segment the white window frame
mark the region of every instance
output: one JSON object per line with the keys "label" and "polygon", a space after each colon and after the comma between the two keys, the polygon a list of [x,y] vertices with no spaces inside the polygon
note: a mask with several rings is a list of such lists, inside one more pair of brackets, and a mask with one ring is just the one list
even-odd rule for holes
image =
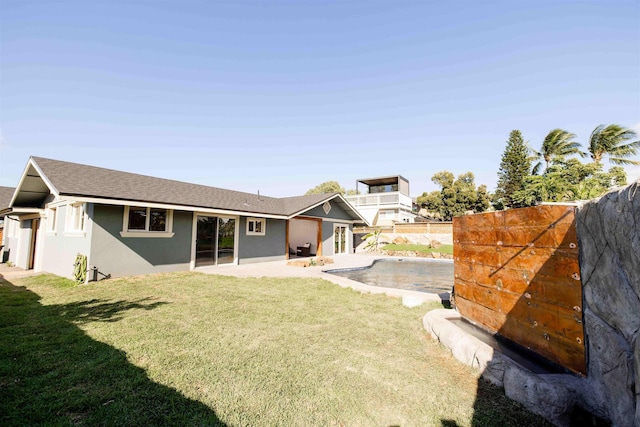
{"label": "white window frame", "polygon": [[47,216],[46,233],[52,235],[56,235],[57,230],[58,216],[58,212],[57,207],[49,207],[48,209]]}
{"label": "white window frame", "polygon": [[[259,218],[249,217],[246,221],[246,236],[262,236],[266,235],[266,218]],[[257,224],[260,224],[260,232],[254,231],[258,228]]]}
{"label": "white window frame", "polygon": [[[142,206],[125,206],[124,209],[122,230],[120,233],[121,237],[126,238],[170,238],[174,236],[172,229],[173,225],[173,210],[171,209],[146,207]],[[128,227],[129,221],[129,213],[131,207],[142,208],[146,209],[145,230],[133,230],[129,231]],[[150,219],[150,209],[163,209],[167,211],[166,226],[165,231],[149,231]]]}
{"label": "white window frame", "polygon": [[[86,211],[86,203],[71,203],[67,205],[66,212],[65,231],[65,235],[83,237],[86,235],[87,216]],[[81,227],[77,227],[79,223]]]}

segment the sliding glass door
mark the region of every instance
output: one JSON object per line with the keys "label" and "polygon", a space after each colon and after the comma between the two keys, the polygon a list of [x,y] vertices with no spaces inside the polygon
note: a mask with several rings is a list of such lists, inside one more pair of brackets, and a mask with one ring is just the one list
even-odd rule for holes
{"label": "sliding glass door", "polygon": [[236,219],[230,218],[198,215],[196,223],[195,260],[195,267],[233,263],[235,259],[235,237]]}
{"label": "sliding glass door", "polygon": [[235,228],[236,220],[232,218],[218,218],[217,254],[217,264],[228,264],[234,262],[235,247]]}

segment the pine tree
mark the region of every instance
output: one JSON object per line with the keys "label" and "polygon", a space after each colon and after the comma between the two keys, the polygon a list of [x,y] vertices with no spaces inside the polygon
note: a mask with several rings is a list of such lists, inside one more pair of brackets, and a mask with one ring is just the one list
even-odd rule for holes
{"label": "pine tree", "polygon": [[503,154],[498,173],[498,180],[496,192],[496,201],[508,208],[520,206],[513,202],[512,197],[515,192],[524,189],[525,179],[530,174],[531,166],[531,159],[529,153],[529,149],[522,136],[520,130],[513,130],[510,134],[505,150]]}

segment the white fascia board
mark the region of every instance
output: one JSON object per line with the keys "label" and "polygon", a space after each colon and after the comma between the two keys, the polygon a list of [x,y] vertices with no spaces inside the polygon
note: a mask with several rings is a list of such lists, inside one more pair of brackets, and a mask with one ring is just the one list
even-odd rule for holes
{"label": "white fascia board", "polygon": [[[288,219],[292,219],[302,214],[303,213],[323,204],[328,201],[338,198],[350,208],[357,216],[362,222],[368,226],[371,224],[360,214],[358,210],[351,205],[342,195],[338,193],[319,202],[296,213],[288,217]],[[349,223],[354,223],[358,222],[357,220],[353,220]],[[327,220],[331,220],[329,217]],[[337,220],[333,220],[334,222]]]}
{"label": "white fascia board", "polygon": [[322,218],[322,222],[339,223],[348,224],[352,224],[352,225],[360,221],[350,220],[338,219],[326,218]]}
{"label": "white fascia board", "polygon": [[289,215],[287,219],[292,219],[297,216],[301,215],[301,214],[314,208],[320,206],[326,202],[331,200],[335,198],[337,196],[339,196],[339,194],[334,194],[334,195],[321,200],[321,201],[313,205],[306,207],[299,211],[293,214]]}
{"label": "white fascia board", "polygon": [[15,190],[9,206],[12,207],[23,183],[27,176],[28,171],[30,166],[34,167],[36,171],[47,186],[52,194],[57,197],[59,194],[58,190],[53,185],[49,179],[46,176],[41,169],[33,159],[34,158],[30,157],[24,170],[18,185]]}
{"label": "white fascia board", "polygon": [[9,212],[5,213],[6,216],[18,216],[28,214],[41,214],[45,212],[45,209],[39,208],[10,208]]}
{"label": "white fascia board", "polygon": [[194,212],[216,214],[232,216],[241,216],[276,219],[287,219],[287,217],[282,215],[275,215],[252,212],[248,212],[208,208],[160,203],[132,201],[130,200],[106,199],[91,197],[83,197],[60,195],[60,201],[73,202],[126,206],[134,206],[167,209],[182,211],[190,211]]}

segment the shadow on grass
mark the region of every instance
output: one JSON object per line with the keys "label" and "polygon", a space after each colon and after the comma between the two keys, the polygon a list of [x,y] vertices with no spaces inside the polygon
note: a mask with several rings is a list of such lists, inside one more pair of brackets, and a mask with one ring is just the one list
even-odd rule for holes
{"label": "shadow on grass", "polygon": [[62,305],[41,306],[39,296],[23,287],[19,287],[0,279],[0,426],[43,425],[205,425],[224,426],[212,409],[197,401],[187,398],[174,389],[155,383],[148,378],[144,370],[129,363],[124,352],[92,339],[72,322],[117,321],[125,311],[133,309],[151,310],[164,303],[144,300],[110,302],[98,300]]}

